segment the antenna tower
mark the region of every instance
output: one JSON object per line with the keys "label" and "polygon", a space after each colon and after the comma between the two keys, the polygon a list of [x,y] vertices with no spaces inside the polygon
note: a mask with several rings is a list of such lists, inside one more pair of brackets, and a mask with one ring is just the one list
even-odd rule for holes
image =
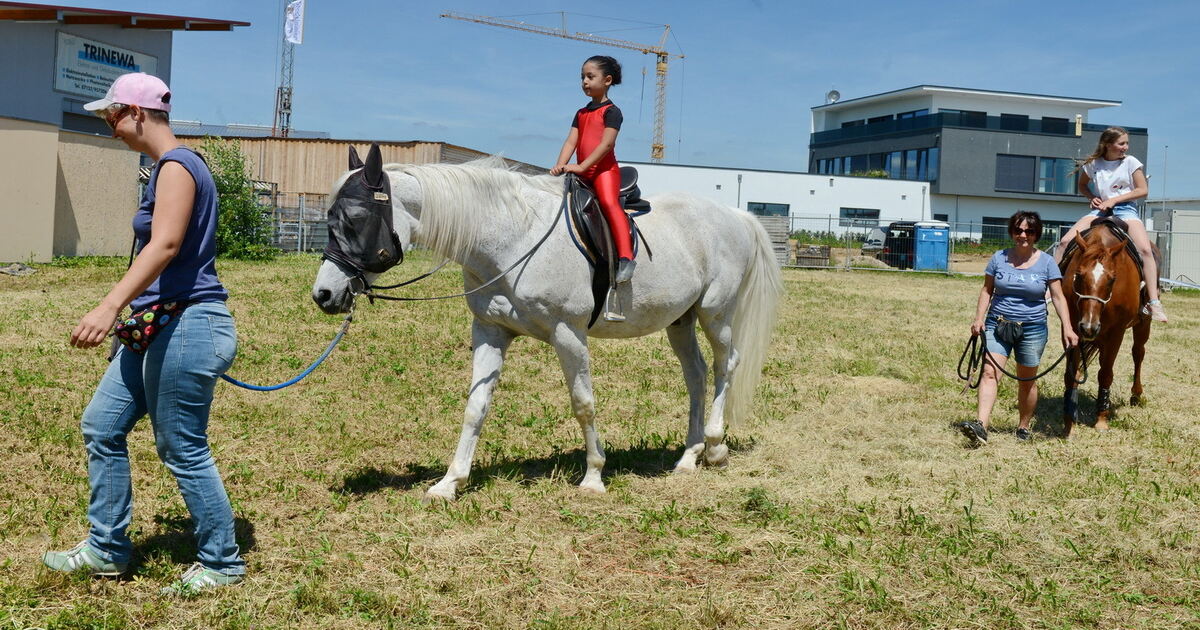
{"label": "antenna tower", "polygon": [[[294,62],[295,44],[287,40],[286,28],[281,31],[282,45],[279,83],[277,90],[272,136],[285,138],[289,136],[291,122]],[[283,0],[285,13],[289,0]]]}
{"label": "antenna tower", "polygon": [[650,158],[652,162],[659,163],[664,159],[664,138],[666,103],[666,88],[669,58],[683,59],[685,55],[669,53],[665,48],[670,32],[670,25],[664,25],[664,30],[657,46],[579,32],[568,32],[566,24],[566,14],[561,12],[563,28],[549,27],[503,18],[447,12],[442,17],[513,29],[522,31],[638,51],[644,54],[652,54],[656,56],[656,85],[655,116]]}

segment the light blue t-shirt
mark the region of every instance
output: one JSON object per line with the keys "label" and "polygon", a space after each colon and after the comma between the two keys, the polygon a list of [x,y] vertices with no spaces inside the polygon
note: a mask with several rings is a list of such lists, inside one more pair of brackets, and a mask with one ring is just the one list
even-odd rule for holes
{"label": "light blue t-shirt", "polygon": [[1045,296],[1050,281],[1062,279],[1061,272],[1051,255],[1039,251],[1037,260],[1028,269],[1018,269],[1011,264],[1008,258],[1009,250],[1000,250],[993,255],[985,270],[985,274],[994,278],[993,298],[989,314],[1000,315],[1010,320],[1021,322],[1041,322],[1047,319]]}

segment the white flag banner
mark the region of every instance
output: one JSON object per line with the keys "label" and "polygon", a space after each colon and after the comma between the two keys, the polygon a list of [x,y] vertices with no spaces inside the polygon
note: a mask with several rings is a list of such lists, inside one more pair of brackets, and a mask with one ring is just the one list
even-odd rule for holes
{"label": "white flag banner", "polygon": [[284,28],[286,41],[295,44],[301,44],[303,37],[304,15],[304,6],[305,0],[294,0],[287,5],[286,10],[286,18]]}

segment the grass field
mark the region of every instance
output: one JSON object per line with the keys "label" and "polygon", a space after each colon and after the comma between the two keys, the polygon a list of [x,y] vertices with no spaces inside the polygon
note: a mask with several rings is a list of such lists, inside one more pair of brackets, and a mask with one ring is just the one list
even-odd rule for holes
{"label": "grass field", "polygon": [[[988,447],[972,451],[949,425],[973,415],[974,400],[953,374],[973,313],[980,280],[927,275],[785,270],[786,292],[754,419],[732,430],[729,470],[671,475],[686,426],[686,392],[665,336],[592,345],[599,423],[608,450],[607,495],[589,496],[575,487],[583,472],[582,442],[556,360],[548,347],[526,339],[514,344],[480,444],[471,484],[454,504],[423,508],[420,494],[441,475],[458,435],[470,370],[469,318],[463,301],[361,305],[351,332],[329,361],[301,384],[276,393],[249,392],[221,384],[213,407],[212,442],[233,503],[249,574],[244,584],[205,597],[173,602],[157,595],[194,557],[186,511],[172,478],[156,458],[148,420],[130,436],[135,488],[134,540],[139,554],[126,580],[97,580],[52,574],[39,565],[42,551],[71,546],[85,535],[88,488],[78,420],[105,366],[101,351],[76,351],[65,344],[71,328],[120,275],[124,262],[113,258],[47,266],[26,278],[0,277],[0,582],[0,628],[426,628],[1200,628],[1200,433],[1196,423],[1200,296],[1175,292],[1164,299],[1173,321],[1152,333],[1146,365],[1146,406],[1129,408],[1130,359],[1118,360],[1113,431],[1101,435],[1085,426],[1071,443],[1060,441],[1061,371],[1044,383],[1032,443],[1017,443],[1014,387],[1005,384],[994,417],[994,438]],[[256,383],[277,383],[299,372],[330,340],[340,319],[320,314],[309,298],[316,257],[289,257],[267,264],[226,262],[219,265],[239,327],[240,351],[231,375]],[[443,272],[417,287],[427,295],[461,287],[457,272]],[[1094,382],[1080,394],[1084,414],[1093,412]],[[425,261],[417,256],[396,278],[413,274]]]}

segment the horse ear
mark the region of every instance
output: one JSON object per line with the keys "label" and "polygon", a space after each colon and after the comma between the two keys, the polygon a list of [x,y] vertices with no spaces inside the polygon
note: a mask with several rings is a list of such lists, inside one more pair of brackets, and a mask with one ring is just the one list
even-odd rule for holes
{"label": "horse ear", "polygon": [[376,143],[372,143],[363,170],[364,177],[369,186],[376,187],[380,185],[383,177],[382,166],[383,166],[380,146]]}
{"label": "horse ear", "polygon": [[363,163],[359,156],[355,147],[352,144],[349,148],[348,170],[353,170],[363,167]]}
{"label": "horse ear", "polygon": [[1078,248],[1079,247],[1081,251],[1086,250],[1087,246],[1086,242],[1084,240],[1078,231],[1074,236],[1074,241]]}

